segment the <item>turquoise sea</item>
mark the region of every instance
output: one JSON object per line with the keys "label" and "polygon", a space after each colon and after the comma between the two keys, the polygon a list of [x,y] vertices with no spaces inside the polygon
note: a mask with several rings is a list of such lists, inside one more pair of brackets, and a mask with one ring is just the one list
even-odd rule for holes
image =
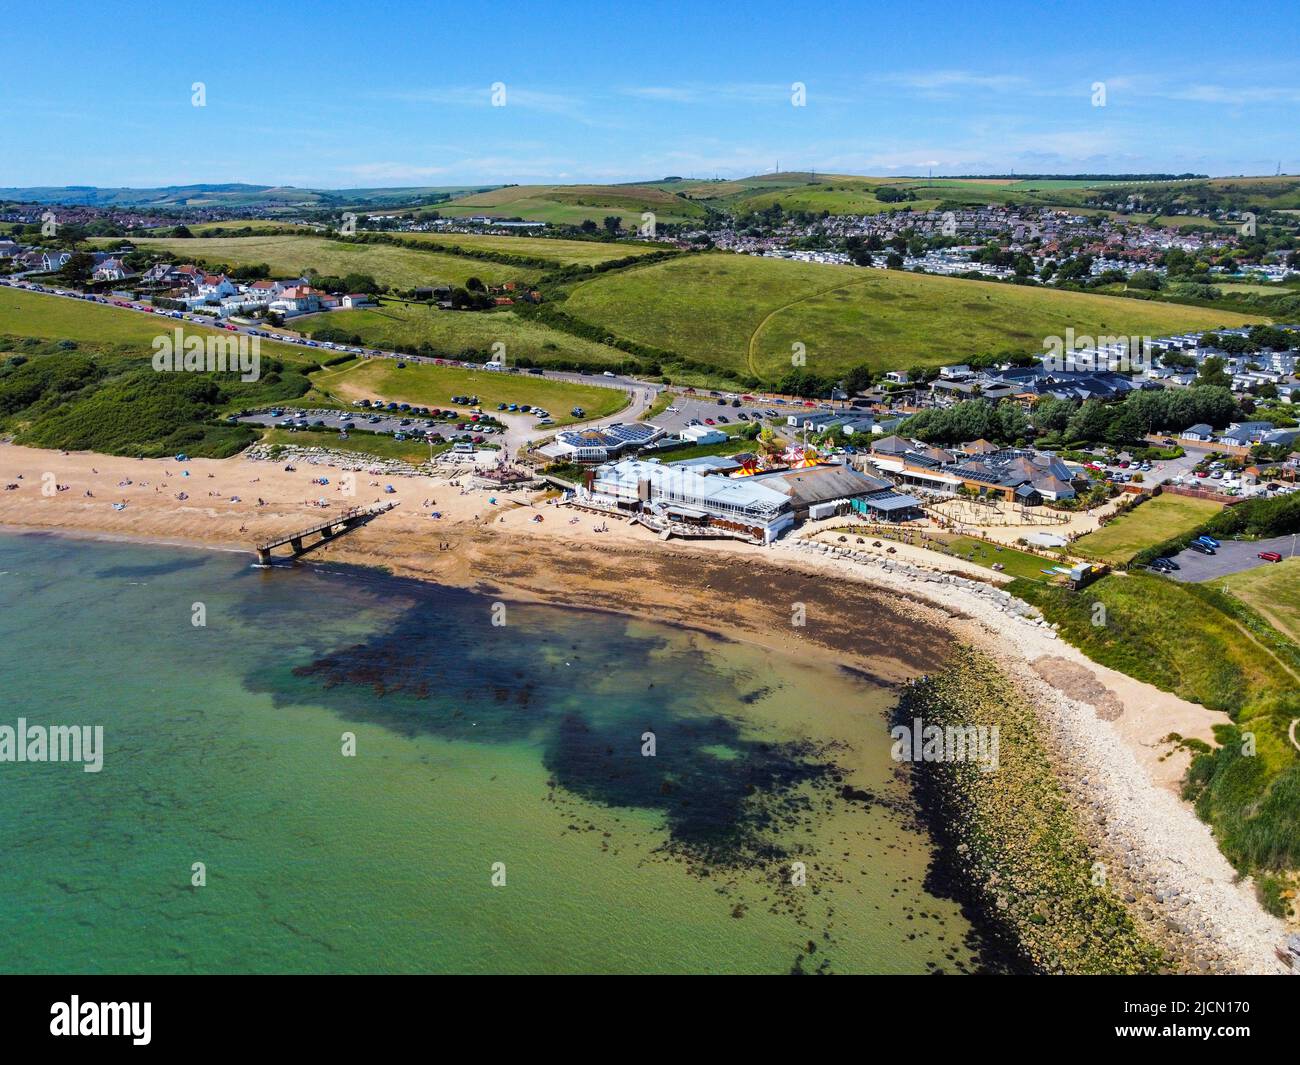
{"label": "turquoise sea", "polygon": [[0,724],[103,725],[103,771],[66,763],[0,763],[0,970],[11,973],[228,972],[956,972],[977,967],[970,928],[955,903],[925,889],[932,848],[888,751],[889,690],[858,673],[687,630],[584,611],[517,605],[366,572],[301,565],[255,570],[246,554],[35,536],[0,535]]}

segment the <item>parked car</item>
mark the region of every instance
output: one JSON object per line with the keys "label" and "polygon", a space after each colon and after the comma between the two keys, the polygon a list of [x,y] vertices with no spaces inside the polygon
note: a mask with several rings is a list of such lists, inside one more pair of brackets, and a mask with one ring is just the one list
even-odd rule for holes
{"label": "parked car", "polygon": [[1216,549],[1221,548],[1221,543],[1216,539],[1206,534],[1202,534],[1196,538],[1196,540]]}
{"label": "parked car", "polygon": [[1192,541],[1188,546],[1193,550],[1205,555],[1216,555],[1215,549],[1206,544],[1199,541]]}
{"label": "parked car", "polygon": [[1265,561],[1277,563],[1282,561],[1282,556],[1280,553],[1273,551],[1264,551],[1258,553],[1257,557]]}
{"label": "parked car", "polygon": [[1162,557],[1155,560],[1157,564],[1162,564],[1173,570],[1179,570],[1181,567],[1174,559],[1166,557]]}

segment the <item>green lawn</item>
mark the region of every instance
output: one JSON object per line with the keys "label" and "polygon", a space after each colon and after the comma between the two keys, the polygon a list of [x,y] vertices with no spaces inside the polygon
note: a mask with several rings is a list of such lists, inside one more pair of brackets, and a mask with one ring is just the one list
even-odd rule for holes
{"label": "green lawn", "polygon": [[1105,526],[1082,537],[1073,544],[1072,549],[1077,555],[1116,565],[1125,564],[1141,550],[1191,531],[1222,509],[1222,503],[1164,493],[1115,518]]}
{"label": "green lawn", "polygon": [[613,414],[629,404],[628,395],[623,390],[549,380],[531,375],[476,370],[412,362],[400,370],[395,359],[358,359],[339,367],[328,368],[312,376],[316,392],[325,391],[344,402],[365,398],[404,402],[425,406],[448,407],[453,395],[477,394],[485,411],[495,413],[496,403],[524,403],[550,410],[556,424],[569,424],[575,421],[568,412],[575,406],[584,408],[586,420]]}
{"label": "green lawn", "polygon": [[[261,442],[268,445],[294,445],[300,447],[319,447],[417,464],[428,461],[430,457],[430,446],[422,440],[396,440],[390,435],[352,431],[345,440],[337,432],[293,431],[275,428],[262,433]],[[450,448],[450,443],[433,446],[432,453],[435,455]]]}
{"label": "green lawn", "polygon": [[[0,334],[56,340],[70,340],[88,343],[117,345],[125,354],[135,349],[142,358],[153,356],[152,342],[155,337],[182,326],[186,333],[213,334],[222,332],[192,323],[82,300],[78,300],[0,287]],[[297,346],[262,340],[260,346],[261,357],[273,357],[287,363],[302,364],[324,357],[303,350]]]}
{"label": "green lawn", "polygon": [[803,344],[809,371],[833,374],[864,362],[875,371],[956,362],[972,355],[1006,351],[1041,352],[1047,335],[1063,336],[1068,325],[1078,334],[1145,335],[1263,320],[1234,313],[1128,299],[890,271],[868,270],[719,253],[688,256],[600,276],[575,287],[564,305],[565,313],[622,337],[765,380],[776,380],[792,367],[793,344]]}
{"label": "green lawn", "polygon": [[995,545],[969,536],[946,537],[946,542],[956,556],[991,569],[994,563],[1001,564],[1006,575],[1042,582],[1049,580],[1048,576],[1040,571],[1058,564],[1052,560],[1003,545]]}
{"label": "green lawn", "polygon": [[465,249],[525,256],[550,260],[557,265],[595,265],[617,259],[648,254],[662,249],[650,244],[571,240],[542,237],[510,236],[458,233],[420,233],[395,233],[400,239],[426,243],[435,247],[455,246]]}
{"label": "green lawn", "polygon": [[[267,264],[274,277],[298,276],[312,270],[322,275],[341,276],[351,273],[369,274],[382,284],[404,289],[441,284],[464,285],[467,278],[476,277],[488,285],[513,280],[530,280],[538,272],[534,269],[505,265],[437,252],[379,244],[355,244],[311,236],[255,236],[223,238],[141,238],[133,241],[140,250],[160,249],[186,259],[201,259],[210,265],[225,264],[229,266]],[[112,241],[95,241],[101,245]]]}
{"label": "green lawn", "polygon": [[1275,564],[1267,564],[1209,582],[1245,602],[1291,640],[1300,644],[1300,556]]}
{"label": "green lawn", "polygon": [[506,309],[489,312],[445,311],[423,305],[383,302],[378,308],[338,311],[292,320],[295,327],[309,334],[315,329],[330,328],[361,336],[367,346],[391,349],[398,345],[416,348],[428,343],[435,354],[457,358],[464,354],[494,351],[493,344],[504,344],[507,364],[524,357],[540,364],[602,364],[617,368],[629,357],[620,350],[565,333]]}

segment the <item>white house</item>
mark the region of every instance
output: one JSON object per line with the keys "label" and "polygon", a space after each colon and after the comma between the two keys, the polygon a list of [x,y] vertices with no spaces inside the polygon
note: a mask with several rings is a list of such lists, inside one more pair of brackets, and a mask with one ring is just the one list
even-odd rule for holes
{"label": "white house", "polygon": [[92,277],[96,281],[112,281],[121,280],[131,275],[130,271],[122,260],[118,258],[106,258],[94,269]]}
{"label": "white house", "polygon": [[284,289],[270,305],[271,309],[278,310],[291,315],[314,313],[320,309],[319,295],[308,286],[295,286]]}
{"label": "white house", "polygon": [[198,294],[205,298],[221,299],[235,295],[238,291],[235,285],[224,275],[205,274],[198,279],[196,286]]}

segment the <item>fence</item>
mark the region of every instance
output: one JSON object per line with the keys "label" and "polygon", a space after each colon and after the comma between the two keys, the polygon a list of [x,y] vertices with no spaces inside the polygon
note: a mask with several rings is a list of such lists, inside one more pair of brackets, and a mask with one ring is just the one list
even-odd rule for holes
{"label": "fence", "polygon": [[1223,493],[1206,489],[1167,484],[1162,486],[1162,492],[1194,498],[1204,499],[1229,505],[1234,505],[1243,501],[1243,497],[1230,495]]}

